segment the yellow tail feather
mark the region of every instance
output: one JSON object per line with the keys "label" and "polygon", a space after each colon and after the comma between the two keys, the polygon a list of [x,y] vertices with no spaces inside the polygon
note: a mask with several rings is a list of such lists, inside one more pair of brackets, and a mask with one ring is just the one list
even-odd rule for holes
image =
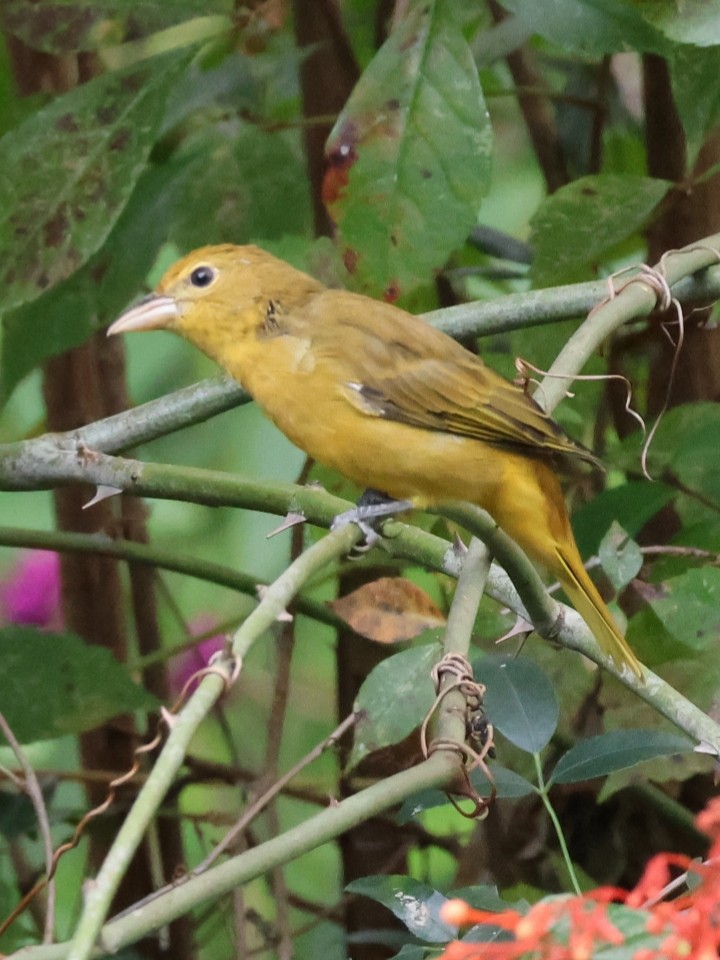
{"label": "yellow tail feather", "polygon": [[601,649],[619,665],[627,665],[639,679],[643,679],[642,666],[630,648],[597,590],[579,560],[575,562],[565,553],[557,550],[559,578],[573,605],[583,618],[595,637]]}

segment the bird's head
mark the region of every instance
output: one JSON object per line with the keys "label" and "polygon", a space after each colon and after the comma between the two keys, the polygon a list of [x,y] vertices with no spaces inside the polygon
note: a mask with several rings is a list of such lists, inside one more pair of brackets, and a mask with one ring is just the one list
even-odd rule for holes
{"label": "bird's head", "polygon": [[229,343],[237,344],[257,330],[267,316],[268,304],[277,297],[282,286],[295,289],[305,281],[317,286],[315,281],[257,247],[225,244],[200,248],[187,255],[168,269],[154,292],[122,314],[108,329],[108,334],[165,329],[179,334],[216,359]]}

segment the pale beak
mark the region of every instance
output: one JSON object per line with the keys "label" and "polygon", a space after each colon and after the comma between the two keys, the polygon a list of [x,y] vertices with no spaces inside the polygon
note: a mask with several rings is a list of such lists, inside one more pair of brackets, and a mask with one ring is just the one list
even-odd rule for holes
{"label": "pale beak", "polygon": [[180,309],[174,297],[151,294],[135,306],[124,312],[118,319],[113,322],[107,330],[108,336],[126,332],[143,331],[166,328],[172,325],[180,316]]}

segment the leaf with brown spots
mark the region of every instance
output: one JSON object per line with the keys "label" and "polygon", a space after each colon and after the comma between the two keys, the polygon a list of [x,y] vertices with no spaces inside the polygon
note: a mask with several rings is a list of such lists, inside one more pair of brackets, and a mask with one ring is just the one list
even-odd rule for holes
{"label": "leaf with brown spots", "polygon": [[406,14],[368,66],[341,113],[327,142],[328,169],[322,196],[337,227],[337,236],[359,289],[392,300],[429,278],[463,242],[476,222],[481,200],[489,185],[492,132],[473,55],[463,33],[462,5],[453,0],[409,4]]}
{"label": "leaf with brown spots", "polygon": [[5,0],[0,6],[0,20],[6,32],[21,39],[26,45],[49,53],[64,54],[98,49],[104,46],[116,45],[128,38],[136,40],[189,19],[217,14],[231,15],[233,10],[232,0],[164,0],[152,2],[133,0],[25,0]]}
{"label": "leaf with brown spots", "polygon": [[447,620],[430,598],[427,593],[410,581],[403,578],[386,577],[364,585],[346,596],[331,602],[332,610],[358,633],[377,642],[391,644],[412,639],[427,629],[443,627]]}
{"label": "leaf with brown spots", "polygon": [[100,248],[123,210],[145,166],[146,159],[157,138],[168,96],[193,53],[185,49],[149,59],[124,70],[105,74],[57,98],[0,139],[0,253],[3,312],[30,301],[75,272]]}
{"label": "leaf with brown spots", "polygon": [[190,166],[187,157],[159,165],[149,166],[141,176],[130,199],[105,242],[81,269],[46,293],[2,316],[2,336],[0,340],[0,406],[4,403],[18,383],[31,371],[51,357],[81,344],[101,325],[114,317],[141,286],[161,244],[166,241],[175,214],[182,201],[189,177],[195,168]]}

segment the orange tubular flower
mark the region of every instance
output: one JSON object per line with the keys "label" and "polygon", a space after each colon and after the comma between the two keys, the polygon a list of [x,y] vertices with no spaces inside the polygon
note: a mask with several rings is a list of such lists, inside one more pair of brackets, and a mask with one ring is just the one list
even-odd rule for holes
{"label": "orange tubular flower", "polygon": [[[628,892],[606,886],[581,897],[556,898],[537,903],[526,914],[510,909],[498,913],[473,909],[459,900],[448,901],[441,913],[446,922],[458,925],[483,924],[497,927],[514,935],[511,941],[489,943],[453,942],[439,960],[592,960],[595,951],[602,946],[619,946],[625,941],[624,934],[610,920],[606,911],[613,901],[642,911],[647,918],[646,931],[654,942],[639,945],[632,960],[690,960],[717,960],[720,956],[720,797],[712,800],[696,819],[697,826],[711,837],[710,855],[706,863],[698,863],[681,854],[661,854],[651,859],[634,889]],[[691,891],[672,900],[652,903],[662,896],[669,881],[679,871],[688,871],[700,880]]]}

